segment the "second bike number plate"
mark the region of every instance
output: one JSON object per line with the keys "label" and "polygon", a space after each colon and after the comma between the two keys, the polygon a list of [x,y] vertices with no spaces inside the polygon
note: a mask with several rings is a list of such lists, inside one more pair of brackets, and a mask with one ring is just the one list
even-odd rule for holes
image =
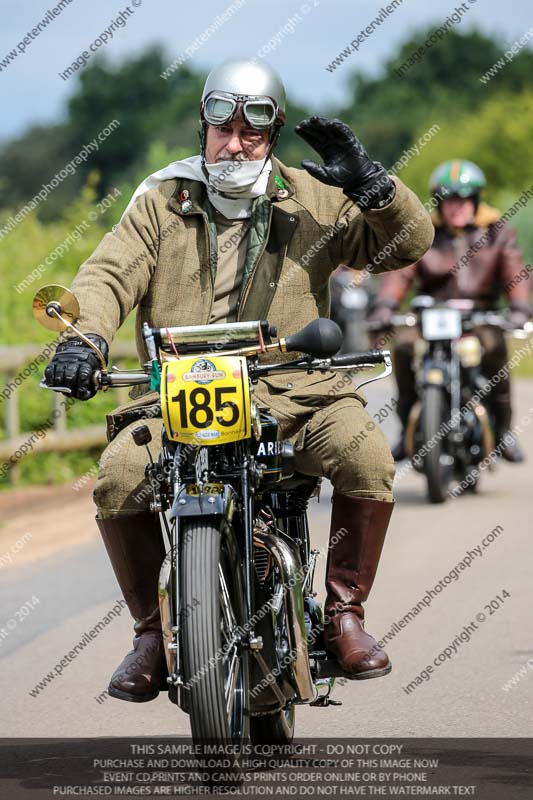
{"label": "second bike number plate", "polygon": [[219,445],[248,438],[251,434],[250,409],[250,392],[246,359],[238,356],[209,356],[182,357],[178,360],[163,363],[161,378],[161,401],[163,418],[168,436],[172,440],[200,446]]}
{"label": "second bike number plate", "polygon": [[424,340],[452,340],[460,337],[462,332],[461,314],[459,310],[448,308],[431,308],[422,311],[422,332]]}

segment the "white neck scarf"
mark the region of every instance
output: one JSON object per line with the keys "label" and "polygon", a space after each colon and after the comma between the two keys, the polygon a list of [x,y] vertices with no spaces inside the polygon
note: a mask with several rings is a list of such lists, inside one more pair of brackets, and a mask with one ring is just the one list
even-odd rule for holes
{"label": "white neck scarf", "polygon": [[[209,175],[209,183],[201,167],[201,156],[197,155],[185,159],[173,162],[164,168],[148,176],[137,188],[123,214],[121,220],[140,195],[157,186],[160,182],[176,178],[185,178],[203,182],[207,187],[208,198],[212,205],[226,217],[230,219],[239,219],[251,217],[252,199],[265,193],[272,164],[270,158],[265,164],[265,160],[239,162],[225,161],[205,165]],[[224,196],[220,192],[224,192]]]}

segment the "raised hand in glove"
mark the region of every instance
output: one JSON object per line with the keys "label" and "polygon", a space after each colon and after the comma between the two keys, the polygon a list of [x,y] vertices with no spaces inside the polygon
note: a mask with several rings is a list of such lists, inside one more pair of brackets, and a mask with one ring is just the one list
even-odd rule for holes
{"label": "raised hand in glove", "polygon": [[[82,400],[87,400],[94,396],[97,391],[93,381],[93,375],[95,371],[101,369],[101,363],[96,353],[79,337],[73,337],[59,344],[53,357],[45,370],[45,382],[50,386],[70,388],[71,392],[69,396]],[[99,348],[104,356],[107,364],[108,352],[108,345],[105,339],[94,333],[84,334]]]}
{"label": "raised hand in glove", "polygon": [[378,162],[372,161],[359,140],[347,125],[337,119],[330,120],[322,117],[313,116],[296,125],[295,132],[317,151],[324,161],[323,165],[307,159],[301,162],[302,167],[308,171],[311,176],[326,184],[342,188],[345,194],[363,210],[384,206],[394,198],[395,186],[384,167]]}

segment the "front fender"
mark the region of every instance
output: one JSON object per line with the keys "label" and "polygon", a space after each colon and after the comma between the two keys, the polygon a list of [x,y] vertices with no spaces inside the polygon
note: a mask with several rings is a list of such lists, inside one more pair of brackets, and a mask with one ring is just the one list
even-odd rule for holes
{"label": "front fender", "polygon": [[435,385],[445,387],[447,386],[449,379],[449,365],[442,361],[436,361],[428,359],[423,366],[420,377],[420,383],[421,387],[431,386]]}
{"label": "front fender", "polygon": [[181,488],[174,500],[170,514],[170,520],[178,517],[223,516],[229,523],[233,516],[235,505],[235,494],[233,488],[228,484],[209,484],[204,487],[204,491],[200,493],[196,484],[188,484]]}

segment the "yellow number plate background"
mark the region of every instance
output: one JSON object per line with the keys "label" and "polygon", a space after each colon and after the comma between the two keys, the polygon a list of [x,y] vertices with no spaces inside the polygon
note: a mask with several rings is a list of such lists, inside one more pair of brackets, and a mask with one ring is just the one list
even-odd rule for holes
{"label": "yellow number plate background", "polygon": [[250,408],[250,392],[246,359],[238,356],[214,356],[181,358],[175,361],[163,363],[161,378],[161,401],[163,418],[168,436],[172,440],[195,445],[218,445],[247,438],[251,435]]}

